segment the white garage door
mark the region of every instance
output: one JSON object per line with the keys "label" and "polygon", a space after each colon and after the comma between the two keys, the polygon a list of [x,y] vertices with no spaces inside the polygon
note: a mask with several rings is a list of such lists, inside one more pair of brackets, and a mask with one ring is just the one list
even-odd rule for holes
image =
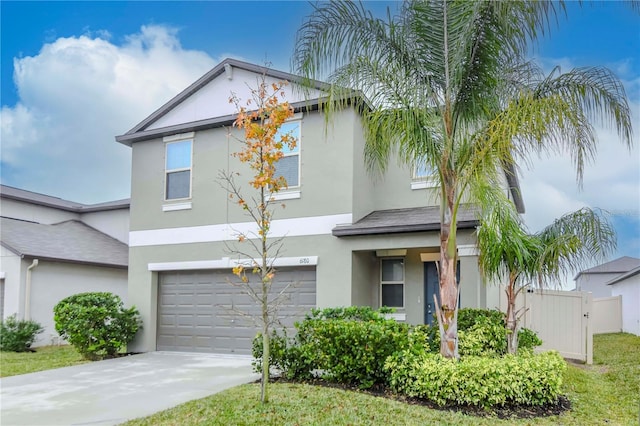
{"label": "white garage door", "polygon": [[[234,286],[229,282],[238,282],[237,277],[227,271],[182,271],[161,273],[159,279],[159,288],[157,350],[246,354],[251,354],[252,341],[256,334],[257,329],[251,320],[239,312],[255,316],[259,315],[260,309],[241,286]],[[279,310],[279,316],[284,326],[292,327],[294,322],[304,317],[316,305],[316,278],[315,267],[283,268],[278,270],[272,289],[274,295],[288,285],[286,300]]]}

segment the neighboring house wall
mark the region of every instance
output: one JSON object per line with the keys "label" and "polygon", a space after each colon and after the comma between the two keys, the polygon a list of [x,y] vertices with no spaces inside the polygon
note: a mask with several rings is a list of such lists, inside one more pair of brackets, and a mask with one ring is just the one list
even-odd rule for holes
{"label": "neighboring house wall", "polygon": [[12,199],[3,198],[0,202],[0,214],[4,217],[14,218],[24,220],[45,224],[52,224],[70,220],[79,220],[79,214],[51,207],[39,205]]}
{"label": "neighboring house wall", "polygon": [[88,213],[82,213],[80,216],[80,220],[90,226],[128,245],[129,233],[129,208],[123,208],[114,210],[100,211]]}
{"label": "neighboring house wall", "polygon": [[611,291],[613,296],[622,296],[622,331],[640,336],[640,273],[636,275],[629,277],[624,280],[611,285]]}
{"label": "neighboring house wall", "polygon": [[21,288],[20,283],[24,276],[22,270],[27,268],[22,266],[22,260],[20,256],[4,247],[0,246],[0,271],[4,272],[5,276],[4,280],[3,317],[5,318],[13,314],[17,314],[21,312],[20,307],[22,300]]}
{"label": "neighboring house wall", "polygon": [[33,346],[42,346],[56,343],[58,339],[53,318],[53,308],[61,299],[74,294],[88,292],[109,292],[119,295],[126,304],[127,300],[127,270],[122,268],[115,268],[58,262],[40,261],[38,266],[32,269],[31,298],[31,318],[41,324],[44,328],[43,333],[39,334]]}
{"label": "neighboring house wall", "polygon": [[576,281],[576,291],[591,292],[593,298],[599,298],[612,296],[610,287],[605,284],[620,274],[618,271],[613,273],[586,273],[579,276]]}

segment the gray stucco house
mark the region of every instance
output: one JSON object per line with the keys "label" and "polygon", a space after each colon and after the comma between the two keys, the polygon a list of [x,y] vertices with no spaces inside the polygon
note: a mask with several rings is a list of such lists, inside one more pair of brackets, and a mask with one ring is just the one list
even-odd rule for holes
{"label": "gray stucco house", "polygon": [[[286,236],[284,251],[279,259],[276,281],[299,283],[291,289],[290,304],[285,309],[288,324],[312,307],[358,306],[390,306],[396,308],[395,319],[413,324],[432,321],[432,295],[438,287],[435,261],[439,256],[439,196],[428,175],[397,164],[396,160],[383,177],[372,177],[365,167],[363,152],[365,143],[359,113],[351,107],[340,111],[327,127],[318,106],[327,86],[317,81],[305,98],[295,84],[300,81],[296,76],[228,58],[116,140],[132,148],[131,218],[128,301],[141,311],[145,327],[130,347],[134,351],[175,350],[249,354],[255,328],[230,312],[229,306],[251,308],[246,296],[227,281],[236,281],[230,271],[235,261],[225,243],[234,240],[233,230],[249,226],[247,216],[228,196],[218,179],[220,169],[240,173],[239,179],[248,181],[249,170],[230,155],[240,149],[240,143],[227,136],[237,111],[228,100],[232,92],[245,101],[250,97],[248,86],[256,87],[258,78],[264,73],[267,82],[289,81],[285,99],[295,107],[295,116],[287,125],[298,137],[298,147],[281,161],[290,187],[276,196],[287,206],[275,213],[271,237]],[[461,294],[459,303],[464,307],[498,307],[499,287],[484,286],[478,271],[475,232],[477,222],[471,207],[461,212],[458,247]],[[523,207],[516,178],[505,174],[504,186],[521,211]]]}
{"label": "gray stucco house", "polygon": [[43,325],[45,331],[38,336],[34,346],[56,343],[58,339],[53,320],[53,307],[62,299],[73,294],[90,291],[107,291],[117,294],[126,301],[127,290],[129,199],[93,205],[86,205],[7,186],[0,185],[0,311],[2,319],[15,313],[19,319],[32,319]]}

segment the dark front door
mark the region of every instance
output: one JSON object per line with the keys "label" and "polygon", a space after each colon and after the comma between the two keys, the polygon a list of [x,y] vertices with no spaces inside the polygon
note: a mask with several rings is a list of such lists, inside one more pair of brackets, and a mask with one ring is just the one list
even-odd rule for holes
{"label": "dark front door", "polygon": [[[435,305],[434,304],[434,293],[438,299],[438,304],[440,304],[439,285],[438,271],[436,266],[436,262],[424,262],[424,290],[425,300],[424,323],[430,325],[434,324]],[[460,281],[460,264],[458,261],[456,271],[456,278],[458,285]],[[458,298],[458,306],[460,302],[460,298]]]}

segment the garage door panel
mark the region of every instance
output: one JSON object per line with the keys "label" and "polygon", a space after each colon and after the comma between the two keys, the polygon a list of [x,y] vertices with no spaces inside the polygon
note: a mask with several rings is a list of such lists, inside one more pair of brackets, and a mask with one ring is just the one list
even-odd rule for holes
{"label": "garage door panel", "polygon": [[[251,354],[252,341],[258,329],[252,320],[237,312],[239,311],[254,316],[259,315],[259,309],[243,287],[230,284],[238,279],[228,271],[190,271],[165,273],[161,274],[158,301],[158,323],[157,350],[233,353]],[[279,314],[280,320],[286,327],[291,327],[315,306],[315,267],[296,268],[280,268],[272,287],[273,295],[286,287],[287,298],[283,299]]]}

